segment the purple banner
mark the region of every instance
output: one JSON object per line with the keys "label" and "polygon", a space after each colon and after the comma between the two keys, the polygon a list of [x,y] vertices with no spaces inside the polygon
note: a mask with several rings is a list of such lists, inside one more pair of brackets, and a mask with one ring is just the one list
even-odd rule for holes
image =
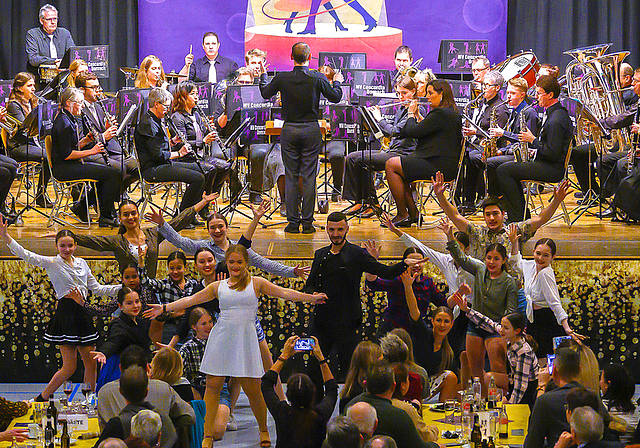
{"label": "purple banner", "polygon": [[289,57],[291,44],[301,40],[310,44],[315,56],[321,51],[367,52],[367,68],[382,69],[393,69],[393,52],[400,43],[412,47],[414,59],[424,58],[421,68],[428,67],[439,73],[438,57],[441,41],[455,39],[488,41],[489,60],[494,64],[506,59],[506,38],[507,0],[435,0],[410,4],[400,0],[337,0],[316,2],[301,0],[237,0],[233,1],[187,0],[139,0],[140,60],[149,54],[156,54],[162,61],[166,72],[180,70],[192,44],[195,59],[203,56],[202,37],[205,32],[214,30],[220,37],[220,53],[244,66],[244,52],[251,48],[260,48],[267,51],[270,68],[289,70],[292,64]]}

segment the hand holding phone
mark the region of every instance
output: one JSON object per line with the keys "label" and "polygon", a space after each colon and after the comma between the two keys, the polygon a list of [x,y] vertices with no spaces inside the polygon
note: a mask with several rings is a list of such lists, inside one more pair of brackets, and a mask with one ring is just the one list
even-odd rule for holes
{"label": "hand holding phone", "polygon": [[297,351],[312,351],[315,346],[315,342],[313,338],[299,338],[295,343],[294,349]]}

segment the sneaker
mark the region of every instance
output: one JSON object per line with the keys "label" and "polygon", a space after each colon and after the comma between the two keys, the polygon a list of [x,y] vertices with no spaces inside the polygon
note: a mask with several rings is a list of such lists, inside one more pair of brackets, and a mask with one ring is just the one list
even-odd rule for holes
{"label": "sneaker", "polygon": [[303,234],[312,234],[316,232],[316,230],[313,224],[305,224],[307,223],[303,224],[302,233]]}
{"label": "sneaker", "polygon": [[284,231],[285,233],[289,233],[296,234],[300,233],[300,231],[299,224],[290,223],[285,227]]}
{"label": "sneaker", "polygon": [[237,431],[238,429],[238,424],[233,414],[232,413],[229,417],[229,420],[227,424],[227,431]]}

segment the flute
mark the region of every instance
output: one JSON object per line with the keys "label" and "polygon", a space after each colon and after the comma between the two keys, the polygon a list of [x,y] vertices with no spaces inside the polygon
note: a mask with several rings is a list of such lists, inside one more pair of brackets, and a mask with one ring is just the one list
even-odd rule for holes
{"label": "flute", "polygon": [[380,109],[382,109],[396,106],[401,105],[405,105],[409,103],[411,101],[405,101],[407,100],[403,101],[399,101],[381,105],[371,106],[368,108],[371,109],[377,107]]}

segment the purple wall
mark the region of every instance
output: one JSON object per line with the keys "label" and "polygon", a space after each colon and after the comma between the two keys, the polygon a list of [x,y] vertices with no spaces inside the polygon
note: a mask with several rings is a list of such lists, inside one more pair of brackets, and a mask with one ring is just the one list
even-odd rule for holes
{"label": "purple wall", "polygon": [[[218,33],[222,44],[220,53],[233,59],[243,66],[244,42],[244,30],[248,0],[139,0],[140,60],[149,54],[156,54],[163,62],[165,71],[180,70],[192,43],[196,59],[204,55],[201,45],[201,39],[204,32],[212,30]],[[424,57],[422,68],[429,67],[440,73],[440,67],[437,61],[440,39],[487,39],[489,43],[489,58],[493,64],[506,58],[506,42],[507,0],[435,0],[415,2],[417,8],[409,8],[405,0],[386,0],[386,17],[388,26],[401,29],[403,33],[403,43],[412,47],[415,58]],[[290,68],[290,61],[270,61],[272,68]],[[333,0],[332,3],[341,16],[350,8],[339,8],[344,0]],[[383,0],[360,0],[361,5],[378,4]],[[289,3],[306,3],[300,0],[288,0]],[[389,66],[376,68],[392,68],[389,60]],[[303,21],[297,20],[298,28]],[[380,23],[385,20],[381,16]]]}

